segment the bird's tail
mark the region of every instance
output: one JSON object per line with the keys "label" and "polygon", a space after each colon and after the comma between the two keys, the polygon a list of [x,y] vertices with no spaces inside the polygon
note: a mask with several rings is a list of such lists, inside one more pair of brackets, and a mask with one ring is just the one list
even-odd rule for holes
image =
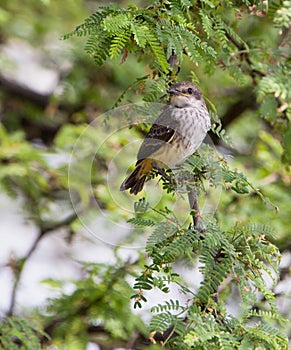
{"label": "bird's tail", "polygon": [[137,194],[142,190],[147,177],[147,176],[152,169],[151,165],[148,161],[148,159],[144,159],[138,163],[133,171],[123,182],[120,187],[120,191],[123,191],[129,189],[131,194]]}

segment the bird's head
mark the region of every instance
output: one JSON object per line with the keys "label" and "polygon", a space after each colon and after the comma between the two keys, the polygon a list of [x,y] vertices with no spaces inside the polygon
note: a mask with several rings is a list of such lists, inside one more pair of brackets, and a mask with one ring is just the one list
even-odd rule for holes
{"label": "bird's head", "polygon": [[180,82],[182,83],[177,83],[171,86],[171,88],[167,91],[170,95],[170,104],[173,106],[181,108],[186,107],[191,107],[196,108],[202,105],[200,104],[205,102],[203,102],[203,99],[202,94],[200,90],[197,86],[190,82]]}

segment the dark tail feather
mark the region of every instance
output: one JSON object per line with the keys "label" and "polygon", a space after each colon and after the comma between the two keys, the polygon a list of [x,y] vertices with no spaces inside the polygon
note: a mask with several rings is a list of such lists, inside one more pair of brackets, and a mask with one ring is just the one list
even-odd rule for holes
{"label": "dark tail feather", "polygon": [[146,175],[142,174],[140,177],[139,173],[141,168],[141,166],[137,166],[134,170],[123,182],[120,187],[120,191],[124,191],[125,190],[130,189],[130,193],[137,195],[143,188],[146,179]]}

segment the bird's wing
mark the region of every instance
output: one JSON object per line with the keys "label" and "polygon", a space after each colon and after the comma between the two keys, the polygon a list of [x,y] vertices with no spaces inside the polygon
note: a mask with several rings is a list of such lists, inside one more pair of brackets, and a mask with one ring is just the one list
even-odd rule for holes
{"label": "bird's wing", "polygon": [[171,106],[167,106],[167,107],[160,115],[153,124],[150,129],[148,133],[142,143],[137,156],[138,164],[142,159],[149,158],[158,150],[163,147],[167,144],[170,144],[173,139],[177,136],[177,129],[179,124],[175,111]]}
{"label": "bird's wing", "polygon": [[170,143],[174,136],[176,132],[175,128],[173,128],[171,124],[171,126],[162,125],[158,124],[154,123],[156,124],[153,124],[145,138],[139,150],[137,157],[138,161],[143,160],[141,159],[149,158],[159,149],[164,146],[165,146],[166,143]]}

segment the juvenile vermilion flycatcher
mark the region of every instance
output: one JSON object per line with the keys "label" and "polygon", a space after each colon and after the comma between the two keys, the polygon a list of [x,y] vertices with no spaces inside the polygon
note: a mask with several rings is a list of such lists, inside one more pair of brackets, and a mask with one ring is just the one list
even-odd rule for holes
{"label": "juvenile vermilion flycatcher", "polygon": [[210,128],[211,124],[208,111],[199,88],[190,82],[183,82],[172,85],[168,92],[170,95],[170,103],[156,120],[150,129],[143,142],[138,152],[136,165],[133,171],[123,182],[120,187],[121,192],[130,188],[130,193],[136,194],[141,191],[148,176],[152,170],[156,169],[169,168],[182,163],[197,150]]}

